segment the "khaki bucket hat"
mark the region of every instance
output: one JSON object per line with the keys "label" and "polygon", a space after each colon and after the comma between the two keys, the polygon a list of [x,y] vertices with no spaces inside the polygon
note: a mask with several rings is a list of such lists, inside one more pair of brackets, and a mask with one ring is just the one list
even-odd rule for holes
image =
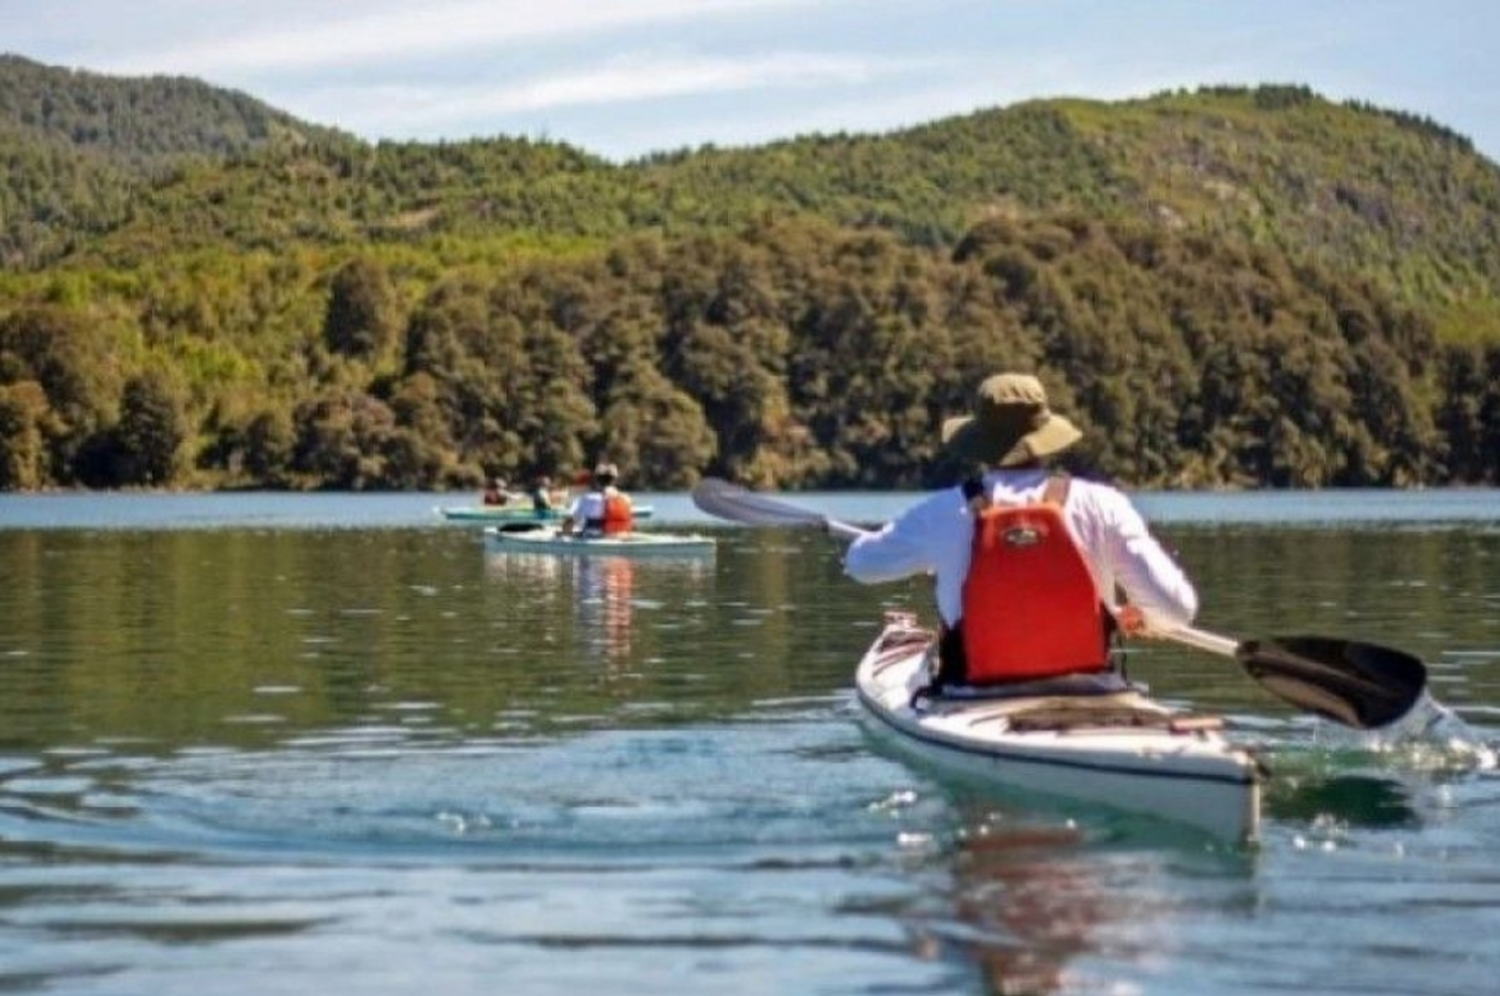
{"label": "khaki bucket hat", "polygon": [[1022,464],[1066,449],[1082,437],[1081,431],[1070,421],[1050,410],[1044,387],[1034,375],[1002,372],[983,381],[976,392],[974,414],[945,420],[942,429],[942,441],[949,451],[960,457],[1002,467]]}

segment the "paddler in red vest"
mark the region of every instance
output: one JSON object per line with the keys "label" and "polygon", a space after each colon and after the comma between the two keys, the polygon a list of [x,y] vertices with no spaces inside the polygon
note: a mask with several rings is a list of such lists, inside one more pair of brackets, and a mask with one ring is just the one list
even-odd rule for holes
{"label": "paddler in red vest", "polygon": [[1067,419],[1051,411],[1043,385],[1034,375],[1004,372],[986,379],[976,392],[973,414],[947,420],[941,429],[944,445],[955,457],[979,466],[982,471],[960,485],[927,496],[880,530],[856,539],[848,551],[844,567],[852,578],[869,584],[923,573],[933,573],[942,627],[934,689],[1043,681],[1084,691],[1107,691],[1124,684],[1112,668],[1112,633],[1142,634],[1190,624],[1197,611],[1198,598],[1191,581],[1147,529],[1147,525],[1126,495],[1108,485],[1050,472],[1043,462],[1078,442],[1082,433]]}
{"label": "paddler in red vest", "polygon": [[633,525],[633,512],[630,498],[617,488],[619,473],[615,463],[602,462],[596,466],[592,475],[590,489],[575,501],[562,527],[564,532],[597,535],[607,535],[631,531]]}
{"label": "paddler in red vest", "polygon": [[499,477],[491,477],[482,495],[482,504],[486,506],[498,506],[505,505],[509,499],[506,481]]}

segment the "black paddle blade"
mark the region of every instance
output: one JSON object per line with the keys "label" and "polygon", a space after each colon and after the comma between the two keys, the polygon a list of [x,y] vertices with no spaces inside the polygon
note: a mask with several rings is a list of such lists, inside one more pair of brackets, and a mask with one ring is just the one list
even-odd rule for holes
{"label": "black paddle blade", "polygon": [[1245,641],[1236,649],[1236,657],[1252,677],[1287,702],[1352,727],[1366,729],[1383,727],[1406,715],[1422,694],[1426,684],[1426,667],[1420,659],[1405,652],[1372,644],[1319,636],[1297,636]]}

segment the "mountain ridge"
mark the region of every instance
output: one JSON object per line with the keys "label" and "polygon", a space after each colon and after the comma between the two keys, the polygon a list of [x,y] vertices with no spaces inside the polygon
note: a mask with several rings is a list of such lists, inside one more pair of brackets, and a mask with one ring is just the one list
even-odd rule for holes
{"label": "mountain ridge", "polygon": [[1033,100],[879,134],[817,134],[735,149],[699,146],[614,164],[565,143],[506,137],[437,143],[369,142],[294,119],[249,97],[189,81],[118,81],[0,58],[0,360],[0,488],[143,485],[376,488],[468,486],[494,471],[515,478],[581,465],[606,450],[643,486],[683,486],[706,472],[779,487],[915,485],[946,479],[931,427],[963,406],[975,380],[998,365],[1034,368],[1091,436],[1087,456],[1100,471],[1145,486],[1288,486],[1494,483],[1500,460],[1500,170],[1459,134],[1417,115],[1327,100],[1303,86],[1202,87],[1127,101]]}
{"label": "mountain ridge", "polygon": [[[706,146],[612,164],[570,144],[503,137],[439,143],[365,142],[334,129],[307,124],[243,94],[177,78],[124,79],[46,67],[6,55],[0,61],[0,148],[7,133],[39,145],[98,153],[125,175],[78,165],[86,180],[71,179],[43,198],[50,217],[86,217],[47,248],[11,248],[15,265],[45,264],[92,243],[109,257],[109,234],[137,225],[161,230],[179,246],[241,240],[243,247],[291,237],[335,242],[528,232],[565,238],[612,238],[634,230],[732,228],[768,210],[893,229],[911,242],[952,245],[972,225],[992,213],[1080,211],[1101,216],[1133,215],[1158,224],[1222,233],[1317,256],[1381,277],[1403,296],[1500,296],[1500,168],[1474,151],[1470,140],[1427,118],[1353,103],[1333,104],[1302,86],[1209,87],[1117,102],[1057,98],[983,110],[879,134],[815,134],[730,150]],[[262,231],[205,217],[202,200],[232,203],[236,214],[297,220]],[[24,199],[12,196],[6,229],[28,220]],[[45,177],[26,184],[46,191]]]}

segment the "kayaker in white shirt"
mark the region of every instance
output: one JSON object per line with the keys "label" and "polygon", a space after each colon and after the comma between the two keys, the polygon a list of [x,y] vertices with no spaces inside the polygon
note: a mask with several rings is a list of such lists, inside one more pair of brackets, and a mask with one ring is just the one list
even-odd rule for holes
{"label": "kayaker in white shirt", "polygon": [[633,526],[633,510],[630,498],[616,487],[619,471],[615,464],[604,462],[594,468],[591,489],[579,497],[570,508],[568,517],[562,524],[563,533],[613,534],[630,531]]}
{"label": "kayaker in white shirt", "polygon": [[[1043,386],[1035,376],[1006,372],[986,379],[977,390],[974,414],[946,421],[941,436],[953,455],[988,468],[969,482],[931,494],[879,530],[856,539],[848,550],[844,568],[849,576],[864,583],[888,582],[923,572],[935,575],[937,607],[948,638],[960,629],[975,537],[976,509],[987,501],[997,507],[1040,503],[1052,478],[1042,461],[1076,443],[1082,434],[1070,421],[1050,410]],[[1188,577],[1150,533],[1144,520],[1124,493],[1106,484],[1067,477],[1061,515],[1093,578],[1095,589],[1119,628],[1132,635],[1189,625],[1196,613],[1199,599]],[[1003,613],[1004,593],[985,594]]]}

